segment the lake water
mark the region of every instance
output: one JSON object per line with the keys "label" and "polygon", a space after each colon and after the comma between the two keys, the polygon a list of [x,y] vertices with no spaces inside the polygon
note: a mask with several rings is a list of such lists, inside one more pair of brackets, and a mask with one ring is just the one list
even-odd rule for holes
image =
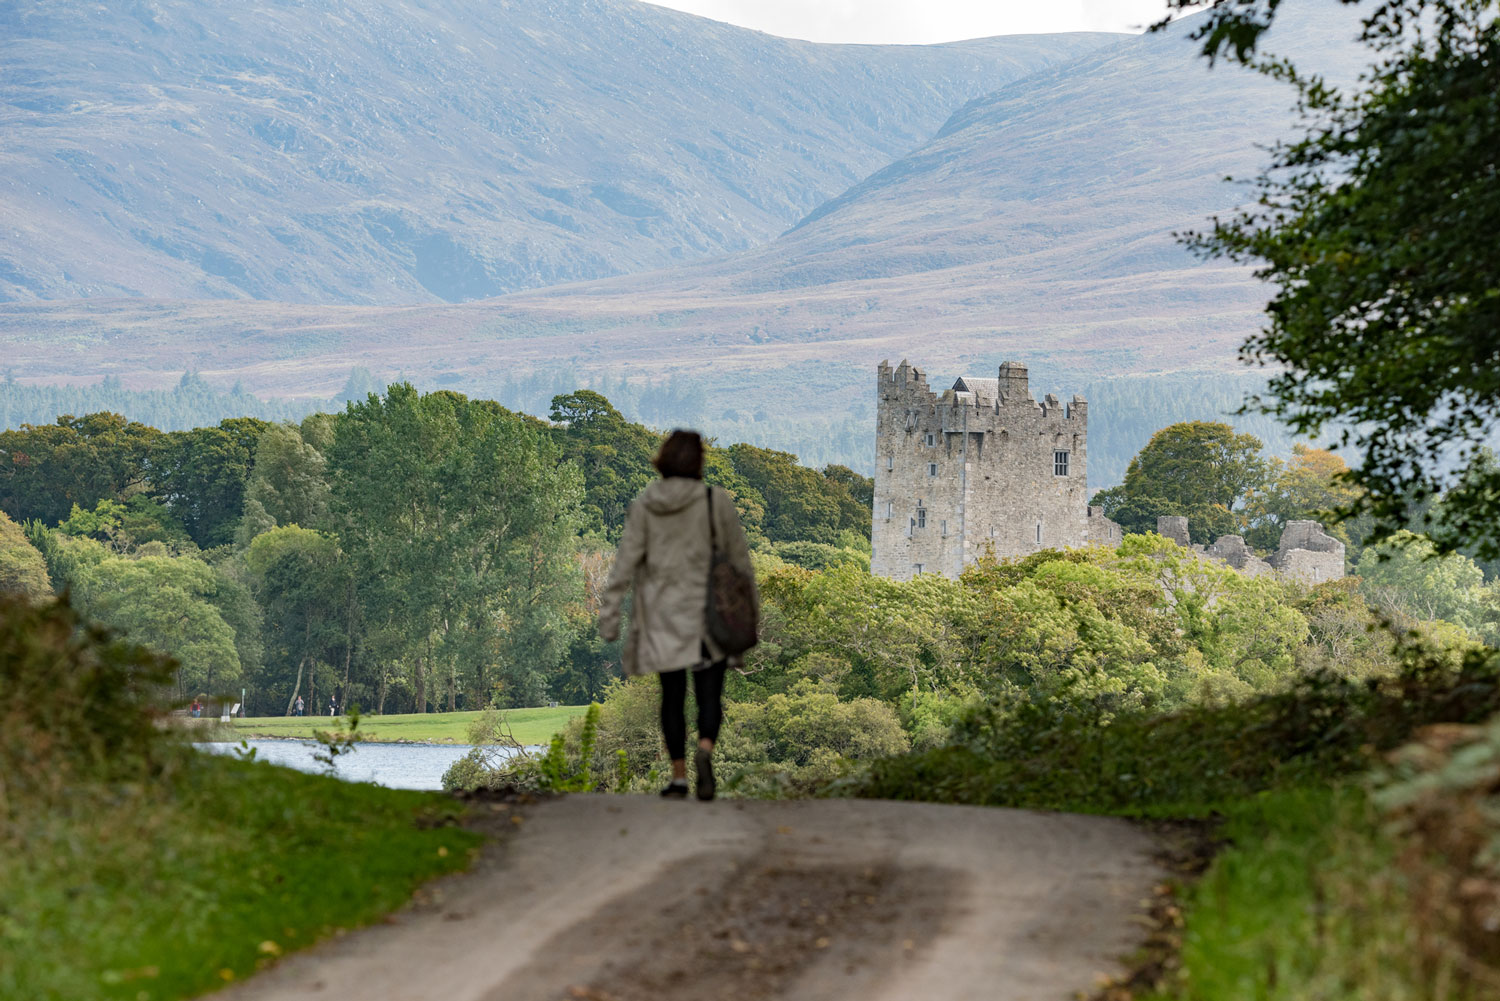
{"label": "lake water", "polygon": [[[430,745],[369,742],[356,744],[351,752],[338,756],[332,774],[345,780],[371,782],[394,789],[441,790],[441,777],[448,768],[470,750],[470,745]],[[256,750],[256,759],[308,772],[328,773],[327,766],[313,757],[324,748],[314,741],[290,740],[248,740],[248,745]],[[205,742],[196,745],[213,753],[232,754],[243,746],[238,742]]]}

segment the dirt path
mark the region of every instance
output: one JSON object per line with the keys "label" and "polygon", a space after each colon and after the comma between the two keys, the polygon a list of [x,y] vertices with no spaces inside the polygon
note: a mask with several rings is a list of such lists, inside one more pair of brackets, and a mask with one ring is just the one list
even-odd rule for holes
{"label": "dirt path", "polygon": [[328,942],[218,996],[226,1001],[319,1001],[347,997],[370,1001],[687,1001],[854,998],[864,1001],[1067,999],[1090,987],[1142,938],[1135,917],[1159,876],[1149,835],[1119,820],[1006,810],[865,801],[683,803],[644,797],[574,796],[521,809],[522,823],[470,873],[435,884],[390,922]]}

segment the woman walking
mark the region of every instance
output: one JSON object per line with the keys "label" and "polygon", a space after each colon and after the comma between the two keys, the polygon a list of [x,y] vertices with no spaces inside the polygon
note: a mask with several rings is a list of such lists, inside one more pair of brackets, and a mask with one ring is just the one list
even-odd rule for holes
{"label": "woman walking", "polygon": [[601,604],[599,632],[607,642],[618,638],[622,603],[627,590],[634,590],[634,606],[621,660],[626,675],[657,673],[661,680],[661,726],[672,766],[672,780],[660,793],[667,798],[687,797],[685,696],[690,672],[697,706],[696,795],[701,800],[712,800],[716,791],[711,758],[722,720],[722,695],[726,668],[740,664],[741,656],[727,652],[710,634],[706,612],[711,567],[716,549],[746,581],[751,608],[758,604],[746,538],[731,498],[723,489],[702,483],[704,452],[699,434],[676,429],[666,438],[653,462],[663,478],[647,487],[632,503]]}

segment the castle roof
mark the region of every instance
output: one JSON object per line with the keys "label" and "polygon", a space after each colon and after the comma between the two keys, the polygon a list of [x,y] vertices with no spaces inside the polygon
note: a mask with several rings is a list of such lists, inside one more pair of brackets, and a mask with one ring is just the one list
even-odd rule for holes
{"label": "castle roof", "polygon": [[956,392],[973,394],[981,404],[992,404],[999,398],[999,380],[994,378],[980,378],[965,376],[959,378],[954,384],[952,388]]}

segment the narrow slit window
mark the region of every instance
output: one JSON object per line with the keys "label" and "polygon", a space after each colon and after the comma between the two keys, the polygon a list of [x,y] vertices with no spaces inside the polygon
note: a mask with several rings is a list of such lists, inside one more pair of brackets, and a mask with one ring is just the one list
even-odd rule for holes
{"label": "narrow slit window", "polygon": [[938,474],[938,465],[935,463],[928,463],[928,473],[929,477],[936,477]]}
{"label": "narrow slit window", "polygon": [[942,520],[940,523],[940,531],[943,536],[948,536],[948,524],[946,520]]}
{"label": "narrow slit window", "polygon": [[1042,525],[1037,522],[1035,529],[1035,540],[1039,545],[1042,541]]}
{"label": "narrow slit window", "polygon": [[928,433],[925,437],[925,444],[929,447],[934,447],[936,444],[936,435],[933,433]]}
{"label": "narrow slit window", "polygon": [[1069,452],[1065,450],[1054,450],[1054,474],[1057,476],[1069,476]]}
{"label": "narrow slit window", "polygon": [[888,471],[893,470],[893,456],[886,456],[886,468]]}
{"label": "narrow slit window", "polygon": [[893,517],[893,502],[888,501],[886,507],[886,511],[885,516],[888,520]]}

